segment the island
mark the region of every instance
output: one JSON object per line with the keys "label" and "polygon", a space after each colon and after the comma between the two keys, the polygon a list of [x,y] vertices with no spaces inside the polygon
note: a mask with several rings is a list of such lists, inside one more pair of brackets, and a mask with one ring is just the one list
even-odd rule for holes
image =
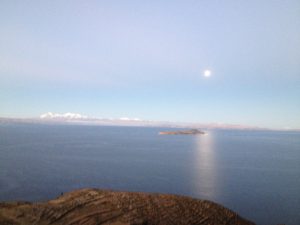
{"label": "island", "polygon": [[241,217],[234,212],[218,204],[205,200],[200,200],[182,196],[165,194],[152,194],[132,192],[124,192],[95,189],[83,189],[63,194],[56,199],[45,202],[36,203],[24,202],[4,202],[0,203],[0,224],[3,225],[50,225],[97,225],[101,224],[106,225],[187,225],[193,224],[206,225],[212,224],[219,225],[255,225],[255,224]]}
{"label": "island", "polygon": [[206,133],[202,131],[197,129],[191,129],[189,130],[185,130],[173,131],[169,131],[159,132],[159,135],[195,135],[202,134],[202,135]]}

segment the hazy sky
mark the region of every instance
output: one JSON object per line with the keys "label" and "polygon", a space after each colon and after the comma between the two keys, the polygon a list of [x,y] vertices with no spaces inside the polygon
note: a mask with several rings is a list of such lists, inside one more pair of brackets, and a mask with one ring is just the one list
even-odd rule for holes
{"label": "hazy sky", "polygon": [[[209,123],[213,122],[242,124],[274,128],[300,128],[300,0],[289,0],[215,1],[211,0],[203,1],[161,1],[26,1],[0,0],[0,117],[34,117],[49,111],[61,113],[68,112],[75,112],[95,117],[137,117],[143,119]],[[208,78],[203,76],[204,69],[211,69],[212,75]]]}

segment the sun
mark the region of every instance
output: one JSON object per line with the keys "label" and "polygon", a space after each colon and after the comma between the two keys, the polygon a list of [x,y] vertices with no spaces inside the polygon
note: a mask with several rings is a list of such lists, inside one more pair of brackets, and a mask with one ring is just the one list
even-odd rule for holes
{"label": "sun", "polygon": [[207,69],[204,71],[204,76],[206,77],[210,77],[211,75],[211,70]]}

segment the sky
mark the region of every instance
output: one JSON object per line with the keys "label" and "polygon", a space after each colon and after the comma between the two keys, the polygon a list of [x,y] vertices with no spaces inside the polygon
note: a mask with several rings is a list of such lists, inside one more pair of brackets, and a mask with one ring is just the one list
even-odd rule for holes
{"label": "sky", "polygon": [[[300,129],[300,0],[279,1],[275,0],[231,1],[197,0],[167,1],[157,0],[147,1],[29,1],[0,0],[0,117],[36,117],[46,112],[64,113],[69,112],[79,113],[93,117],[110,118],[126,117],[162,121],[236,124],[274,128]],[[211,76],[205,78],[203,70],[211,69]]]}

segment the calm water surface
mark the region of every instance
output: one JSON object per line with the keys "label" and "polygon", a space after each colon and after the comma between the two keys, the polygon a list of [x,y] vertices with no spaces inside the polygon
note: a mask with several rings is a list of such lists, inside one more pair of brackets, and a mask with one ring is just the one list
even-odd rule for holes
{"label": "calm water surface", "polygon": [[20,200],[41,201],[56,197],[61,193],[84,187],[90,187],[121,190],[172,193],[185,195],[214,201],[236,211],[241,215],[259,224],[275,224],[284,223],[288,225],[300,224],[300,133],[292,132],[248,131],[208,131],[208,135],[200,136],[160,136],[157,132],[170,129],[161,128],[113,127],[64,125],[34,125],[0,124],[0,201],[9,200]]}

